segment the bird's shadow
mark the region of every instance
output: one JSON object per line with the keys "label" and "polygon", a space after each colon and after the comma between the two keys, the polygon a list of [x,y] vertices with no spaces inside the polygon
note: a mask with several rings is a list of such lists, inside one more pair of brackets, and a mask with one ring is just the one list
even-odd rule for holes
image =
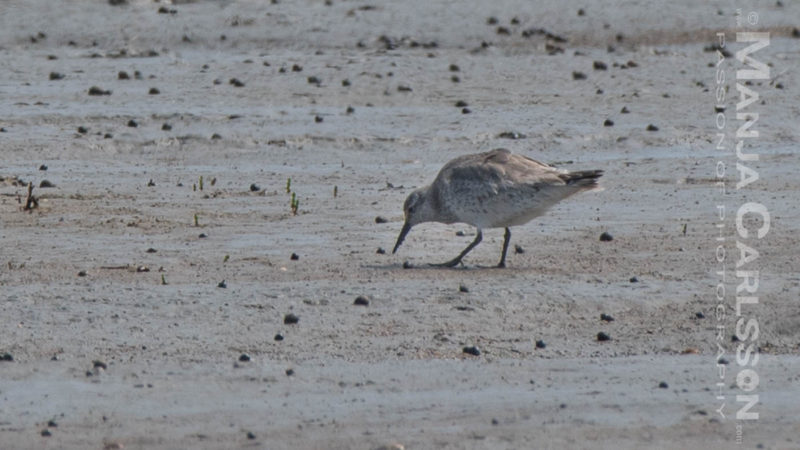
{"label": "bird's shadow", "polygon": [[401,264],[397,263],[378,265],[364,265],[363,267],[371,269],[388,270],[413,270],[420,271],[424,270],[431,271],[462,271],[493,270],[508,270],[508,267],[499,267],[496,265],[485,266],[481,265],[467,265],[461,264],[450,267],[439,264],[433,263],[412,264],[405,262]]}

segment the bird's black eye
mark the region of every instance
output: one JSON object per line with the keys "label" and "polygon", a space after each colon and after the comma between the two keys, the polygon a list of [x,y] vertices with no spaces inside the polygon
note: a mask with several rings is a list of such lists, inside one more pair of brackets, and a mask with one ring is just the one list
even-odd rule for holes
{"label": "bird's black eye", "polygon": [[411,205],[408,209],[408,213],[410,214],[414,212],[414,207],[412,206]]}

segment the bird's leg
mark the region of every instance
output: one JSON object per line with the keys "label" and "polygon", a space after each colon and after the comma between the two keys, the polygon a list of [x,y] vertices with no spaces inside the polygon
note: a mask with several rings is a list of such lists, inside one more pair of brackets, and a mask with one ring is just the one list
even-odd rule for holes
{"label": "bird's leg", "polygon": [[453,267],[459,264],[464,256],[472,250],[476,246],[481,242],[482,238],[482,233],[481,229],[477,229],[477,235],[474,241],[467,246],[458,256],[451,260],[444,263],[438,264],[432,264],[433,266],[448,267]]}
{"label": "bird's leg", "polygon": [[499,268],[506,268],[505,261],[509,244],[511,235],[510,230],[507,226],[505,230],[503,247],[502,248],[501,260],[497,266]]}

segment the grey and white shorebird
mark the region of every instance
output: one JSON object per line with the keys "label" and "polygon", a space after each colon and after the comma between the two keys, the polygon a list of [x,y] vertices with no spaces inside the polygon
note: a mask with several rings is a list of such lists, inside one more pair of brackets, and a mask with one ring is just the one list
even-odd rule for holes
{"label": "grey and white shorebird", "polygon": [[499,267],[504,267],[511,234],[510,227],[524,224],[545,213],[551,206],[576,193],[598,188],[598,180],[603,174],[602,170],[565,171],[503,149],[496,149],[488,152],[462,156],[449,161],[440,171],[432,184],[415,190],[406,199],[404,205],[405,221],[392,252],[398,249],[413,226],[424,222],[465,223],[477,228],[476,238],[455,258],[437,266],[452,267],[458,265],[467,254],[482,241],[482,229],[491,228],[506,228]]}

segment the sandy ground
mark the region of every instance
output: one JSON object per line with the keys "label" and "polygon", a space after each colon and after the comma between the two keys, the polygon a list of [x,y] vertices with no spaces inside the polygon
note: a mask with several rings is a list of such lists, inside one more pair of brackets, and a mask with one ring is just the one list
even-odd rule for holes
{"label": "sandy ground", "polygon": [[[741,27],[730,3],[683,1],[653,9],[644,2],[541,2],[347,1],[215,2],[52,2],[39,0],[0,2],[0,356],[0,398],[1,448],[656,448],[799,448],[800,288],[797,120],[800,109],[799,40],[791,36],[800,4],[759,0],[743,6]],[[425,264],[452,258],[475,236],[470,226],[426,224],[415,228],[396,256],[389,253],[402,223],[402,202],[411,189],[429,182],[443,163],[457,155],[503,147],[569,169],[604,169],[604,191],[577,195],[525,227],[514,228],[508,269],[491,269],[499,257],[502,230],[491,230],[459,269],[432,269]],[[747,142],[760,180],[736,191],[734,71],[742,65],[726,57],[726,150],[716,150],[716,139],[714,31],[770,30],[771,42],[754,56],[771,65],[771,80],[755,81],[758,138]],[[762,202],[771,212],[771,229],[765,238],[742,240],[760,253],[746,268],[759,271],[758,305],[743,305],[742,318],[758,320],[759,335],[746,340],[758,349],[758,420],[736,420],[739,365],[735,356],[736,210],[745,202]],[[39,208],[23,212],[27,182],[34,182]],[[716,186],[718,161],[727,165],[725,195]],[[722,269],[726,278],[721,310],[716,295]],[[719,243],[728,251],[724,266],[714,258]],[[286,179],[300,206],[293,215]],[[759,12],[757,26],[747,26],[750,10]],[[753,231],[761,224],[751,216],[743,223]],[[522,139],[503,139],[502,132],[522,133]],[[368,298],[368,307],[352,304],[358,295]],[[295,325],[283,323],[290,312],[300,319]],[[479,348],[478,356],[462,352],[467,345]],[[110,95],[88,95],[94,85]],[[728,211],[720,222],[717,205]]]}

